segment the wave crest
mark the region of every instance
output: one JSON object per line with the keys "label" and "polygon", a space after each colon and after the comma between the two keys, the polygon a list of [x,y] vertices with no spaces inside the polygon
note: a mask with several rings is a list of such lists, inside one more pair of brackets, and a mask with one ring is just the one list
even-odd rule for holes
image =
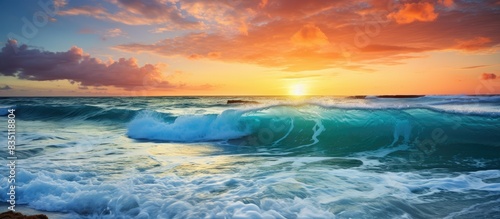
{"label": "wave crest", "polygon": [[149,112],[142,113],[132,120],[128,126],[127,136],[136,139],[144,139],[164,141],[185,142],[191,142],[210,141],[240,138],[251,133],[251,128],[240,121],[243,112],[235,110],[227,110],[218,115],[191,115],[179,116],[171,123],[166,122],[156,114]]}

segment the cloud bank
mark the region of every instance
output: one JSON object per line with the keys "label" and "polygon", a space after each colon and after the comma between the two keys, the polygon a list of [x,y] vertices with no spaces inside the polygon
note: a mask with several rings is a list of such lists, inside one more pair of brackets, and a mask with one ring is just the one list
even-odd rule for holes
{"label": "cloud bank", "polygon": [[[406,58],[418,57],[415,53],[452,50],[467,52],[483,52],[498,48],[500,41],[500,30],[497,26],[500,14],[497,6],[488,1],[462,1],[442,0],[419,2],[405,2],[362,0],[350,1],[346,0],[332,1],[313,0],[309,1],[296,0],[252,1],[243,1],[188,0],[175,2],[176,10],[181,11],[185,19],[199,23],[201,28],[163,39],[153,43],[130,43],[118,45],[113,48],[123,51],[153,53],[168,57],[179,56],[194,60],[201,59],[208,59],[226,62],[234,62],[249,63],[291,71],[327,69],[332,67],[343,68],[350,62],[367,62],[391,65],[399,63]],[[129,9],[139,14],[143,11],[141,5],[129,5]],[[165,26],[175,25],[172,21]]]}
{"label": "cloud bank", "polygon": [[73,47],[69,50],[64,52],[50,52],[37,49],[31,49],[25,45],[18,45],[16,41],[11,40],[1,49],[0,56],[0,75],[16,77],[25,80],[44,81],[67,80],[73,83],[78,83],[80,87],[95,86],[93,87],[112,86],[129,90],[156,88],[160,88],[167,89],[173,87],[165,78],[162,72],[163,66],[157,65],[147,64],[143,66],[139,66],[136,59],[132,58],[129,59],[121,58],[117,61],[113,61],[106,63],[98,59],[85,54],[81,48]]}

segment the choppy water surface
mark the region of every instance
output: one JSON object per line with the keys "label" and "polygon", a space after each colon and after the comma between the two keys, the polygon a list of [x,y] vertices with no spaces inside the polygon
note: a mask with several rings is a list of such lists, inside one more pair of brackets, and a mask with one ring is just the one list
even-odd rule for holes
{"label": "choppy water surface", "polygon": [[[61,212],[68,218],[476,218],[481,217],[492,218],[500,216],[500,97],[442,96],[430,96],[418,98],[400,99],[370,97],[362,99],[331,97],[315,97],[299,99],[280,97],[198,97],[48,98],[0,98],[0,123],[7,124],[6,109],[15,107],[17,130],[17,202],[38,210]],[[234,99],[257,102],[245,104],[225,104]],[[7,178],[3,177],[0,181],[1,191],[7,191]],[[6,145],[7,132],[1,132],[2,145]],[[0,156],[6,164],[7,151],[1,149]],[[0,172],[8,175],[7,165],[1,165]],[[1,192],[0,197],[7,201],[7,193]]]}

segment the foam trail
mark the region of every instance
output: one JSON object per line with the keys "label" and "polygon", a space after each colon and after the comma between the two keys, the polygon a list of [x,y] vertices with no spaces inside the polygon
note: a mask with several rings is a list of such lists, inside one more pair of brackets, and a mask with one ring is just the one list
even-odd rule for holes
{"label": "foam trail", "polygon": [[315,122],[315,126],[313,128],[314,133],[312,137],[313,143],[311,145],[317,144],[319,141],[318,137],[322,132],[326,130],[324,126],[321,121],[322,120],[316,119]]}
{"label": "foam trail", "polygon": [[288,131],[284,136],[273,143],[273,146],[277,145],[280,142],[288,137],[294,128],[294,121],[292,117],[290,120],[290,127]]}
{"label": "foam trail", "polygon": [[309,144],[299,146],[296,148],[301,148],[311,146],[316,144],[320,142],[321,141],[317,138],[321,135],[322,132],[326,130],[320,119],[314,119],[315,124],[312,129],[313,130],[313,134],[311,137],[311,139],[313,142]]}

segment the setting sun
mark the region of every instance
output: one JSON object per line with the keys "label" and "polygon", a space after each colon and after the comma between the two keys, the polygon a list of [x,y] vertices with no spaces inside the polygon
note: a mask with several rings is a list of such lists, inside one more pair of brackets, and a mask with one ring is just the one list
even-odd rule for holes
{"label": "setting sun", "polygon": [[290,94],[296,96],[300,96],[305,95],[305,88],[303,84],[295,84],[291,86],[290,90]]}

